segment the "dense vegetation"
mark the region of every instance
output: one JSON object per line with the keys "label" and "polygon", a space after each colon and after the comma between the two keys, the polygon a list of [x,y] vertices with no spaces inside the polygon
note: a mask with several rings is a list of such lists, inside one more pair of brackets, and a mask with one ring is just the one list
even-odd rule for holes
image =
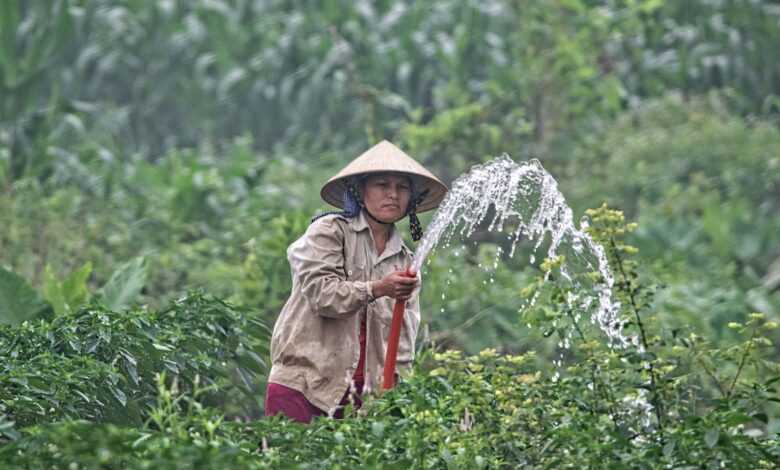
{"label": "dense vegetation", "polygon": [[[780,462],[778,372],[780,305],[780,66],[775,58],[780,38],[780,11],[772,2],[750,0],[665,2],[652,0],[480,1],[206,1],[0,1],[0,324],[0,463],[17,466],[154,467],[172,466],[314,466],[515,467],[598,466],[606,462],[632,466],[765,466]],[[380,137],[396,142],[448,182],[471,166],[506,152],[516,159],[537,157],[556,178],[576,217],[586,214],[609,253],[628,333],[642,337],[642,352],[609,349],[601,334],[566,305],[566,283],[539,281],[557,260],[530,261],[527,245],[491,273],[493,256],[505,241],[486,231],[452,249],[438,249],[425,268],[420,359],[404,383],[343,422],[322,420],[307,428],[261,416],[269,329],[290,288],[285,250],[323,206],[315,187]],[[539,296],[534,308],[521,308],[530,294]]]}

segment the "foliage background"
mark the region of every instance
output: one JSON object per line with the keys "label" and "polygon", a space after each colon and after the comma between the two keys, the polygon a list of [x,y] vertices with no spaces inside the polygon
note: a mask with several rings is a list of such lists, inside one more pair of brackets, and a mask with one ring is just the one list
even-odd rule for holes
{"label": "foliage background", "polygon": [[[761,312],[766,322],[780,322],[780,66],[775,58],[780,39],[780,7],[773,1],[735,0],[569,0],[557,2],[492,0],[374,1],[204,0],[200,1],[10,0],[0,3],[0,322],[18,325],[24,320],[68,318],[93,301],[117,312],[134,305],[161,312],[190,288],[200,288],[249,312],[250,317],[271,327],[290,287],[285,247],[303,232],[312,214],[326,209],[314,188],[381,137],[394,141],[448,183],[471,166],[506,152],[516,159],[537,158],[556,177],[577,218],[605,201],[639,224],[627,241],[638,248],[638,278],[656,287],[648,305],[658,335],[691,331],[724,350],[745,340],[730,323],[748,324],[751,312]],[[528,246],[494,273],[483,268],[503,241],[486,232],[463,244],[461,257],[443,248],[432,257],[423,274],[424,331],[420,347],[455,348],[472,354],[490,346],[500,353],[538,352],[537,368],[553,375],[559,351],[520,315],[521,289],[533,283],[543,260],[530,263]],[[256,374],[253,398],[227,388],[218,403],[229,413],[256,416],[262,411],[262,373]],[[770,435],[780,429],[780,414],[768,403],[764,430]],[[773,344],[762,349],[762,361],[777,361],[780,350]],[[703,396],[716,385],[704,383]]]}

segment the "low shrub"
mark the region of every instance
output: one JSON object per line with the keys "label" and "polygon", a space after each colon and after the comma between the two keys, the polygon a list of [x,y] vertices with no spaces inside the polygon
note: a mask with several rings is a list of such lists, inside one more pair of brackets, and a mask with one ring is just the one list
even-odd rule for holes
{"label": "low shrub", "polygon": [[[537,279],[523,288],[523,294],[537,300],[523,308],[523,320],[559,346],[523,344],[521,354],[501,354],[490,348],[470,357],[459,351],[422,350],[410,374],[393,390],[367,398],[361,410],[348,409],[344,420],[319,418],[307,427],[280,417],[251,421],[226,419],[214,398],[235,388],[225,377],[222,360],[241,362],[241,351],[259,343],[244,336],[245,318],[220,301],[196,294],[159,313],[132,312],[121,318],[92,309],[46,323],[22,325],[30,335],[4,334],[0,343],[15,375],[5,372],[0,399],[0,432],[9,442],[0,447],[0,466],[36,468],[69,466],[77,468],[114,467],[143,468],[192,467],[287,468],[776,468],[780,458],[780,443],[776,429],[780,367],[768,358],[778,325],[759,312],[746,315],[746,322],[729,324],[736,342],[714,345],[691,329],[666,328],[658,317],[653,299],[659,288],[634,260],[638,250],[624,241],[636,225],[625,223],[622,213],[603,207],[589,211],[591,235],[603,245],[615,277],[612,287],[623,332],[633,340],[629,346],[610,346],[596,323],[588,321],[587,307],[570,301],[574,284],[557,272],[557,260],[545,260]],[[91,367],[89,378],[116,384],[129,400],[143,405],[136,421],[114,418],[109,412],[128,412],[111,388],[79,383],[79,371]],[[142,341],[157,358],[146,365],[135,359],[140,386],[136,388],[125,352],[140,356],[132,341]],[[68,357],[57,378],[50,357]],[[65,402],[68,394],[82,398],[59,410],[52,405]],[[59,385],[39,390],[44,375]],[[592,273],[579,274],[596,284],[606,282]],[[546,359],[551,349],[558,360]]]}
{"label": "low shrub", "polygon": [[[778,440],[750,432],[755,420],[747,415],[748,407],[739,399],[703,412],[670,403],[663,438],[656,427],[644,427],[645,409],[632,409],[632,402],[616,396],[624,405],[620,414],[609,408],[617,403],[604,399],[604,387],[588,387],[590,363],[540,372],[533,353],[503,357],[488,349],[477,356],[465,357],[457,351],[426,353],[411,375],[394,390],[368,401],[362,410],[352,410],[344,421],[319,418],[307,427],[278,417],[251,422],[226,422],[216,410],[202,406],[195,396],[176,393],[177,384],[159,377],[158,403],[143,428],[133,428],[77,421],[43,425],[25,430],[25,437],[0,448],[0,461],[6,465],[32,468],[71,465],[84,469],[101,466],[139,468],[185,467],[190,468],[358,468],[599,468],[606,467],[633,468],[685,467],[772,468],[780,458]],[[593,354],[614,376],[633,367],[605,350]]]}
{"label": "low shrub", "polygon": [[162,311],[135,310],[119,313],[94,305],[71,314],[56,316],[49,322],[42,320],[24,323],[18,327],[0,326],[0,412],[19,427],[65,419],[83,419],[140,425],[146,419],[149,406],[155,403],[157,389],[154,379],[155,374],[165,371],[178,378],[185,390],[198,379],[221,390],[203,398],[213,404],[224,401],[233,389],[244,391],[243,404],[248,412],[257,410],[256,401],[260,379],[267,372],[264,357],[268,342],[268,329],[250,313],[199,292],[191,292]]}

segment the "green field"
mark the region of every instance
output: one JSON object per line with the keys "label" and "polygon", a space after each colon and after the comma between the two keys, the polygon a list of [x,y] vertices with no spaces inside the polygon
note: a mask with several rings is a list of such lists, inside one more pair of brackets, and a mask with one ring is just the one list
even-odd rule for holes
{"label": "green field", "polygon": [[[0,468],[776,468],[780,463],[780,69],[780,7],[770,0],[564,0],[299,1],[289,0],[5,0],[0,3]],[[576,219],[585,216],[607,252],[627,333],[641,338],[642,350],[610,348],[600,330],[564,300],[572,287],[557,276],[541,281],[557,265],[524,242],[510,258],[504,236],[481,229],[470,239],[437,249],[424,268],[417,362],[407,380],[342,421],[320,419],[309,427],[262,417],[271,328],[291,288],[285,249],[304,232],[312,215],[328,209],[318,196],[323,182],[381,138],[393,141],[448,184],[471,167],[507,153],[517,161],[536,157],[555,178]],[[488,269],[499,249],[505,253],[496,271]]]}

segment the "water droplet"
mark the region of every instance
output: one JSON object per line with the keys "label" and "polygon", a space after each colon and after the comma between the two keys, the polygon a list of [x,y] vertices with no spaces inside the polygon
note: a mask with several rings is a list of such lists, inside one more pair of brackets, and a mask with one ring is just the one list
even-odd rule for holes
{"label": "water droplet", "polygon": [[[555,180],[536,159],[518,163],[504,155],[487,163],[475,166],[452,183],[451,190],[438,209],[415,253],[413,268],[417,270],[439,243],[448,248],[453,241],[460,246],[453,251],[455,258],[464,253],[467,245],[474,247],[474,253],[478,253],[477,241],[467,238],[479,228],[506,233],[511,258],[521,240],[530,243],[533,251],[529,258],[530,264],[535,264],[535,253],[544,243],[546,248],[545,258],[556,259],[560,253],[570,255],[556,268],[556,275],[570,283],[579,296],[569,302],[570,307],[581,309],[606,335],[608,344],[623,347],[639,344],[636,336],[625,336],[617,321],[619,304],[612,299],[612,287],[614,278],[609,270],[604,249],[588,235],[588,218],[579,220],[579,228],[575,225],[571,208],[567,204]],[[593,285],[580,283],[578,274],[597,271],[603,280],[600,284]],[[481,261],[477,266],[489,273],[489,264],[497,271],[503,249],[499,246],[494,260],[485,267]],[[528,303],[532,307],[538,298],[538,292]],[[576,254],[577,264],[571,264],[572,254]],[[491,213],[493,218],[485,220]],[[549,271],[544,278],[549,279]],[[491,275],[490,282],[495,282]]]}

